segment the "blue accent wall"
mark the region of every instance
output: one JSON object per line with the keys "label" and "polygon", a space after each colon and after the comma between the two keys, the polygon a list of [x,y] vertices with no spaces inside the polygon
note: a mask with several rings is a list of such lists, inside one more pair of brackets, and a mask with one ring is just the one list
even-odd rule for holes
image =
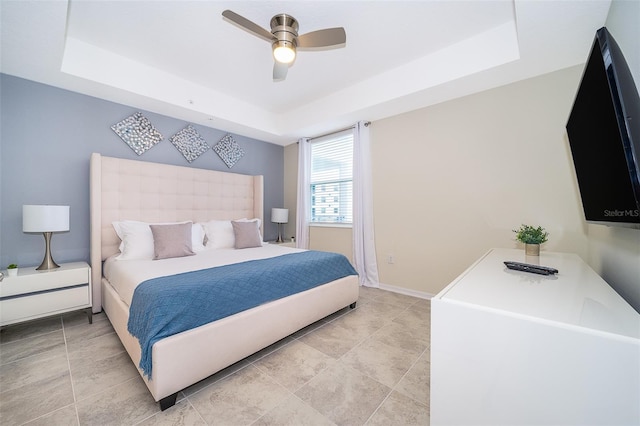
{"label": "blue accent wall", "polygon": [[[58,262],[89,260],[90,235],[89,230],[89,161],[91,153],[96,152],[106,156],[255,175],[264,175],[265,241],[277,238],[277,226],[269,222],[270,208],[283,206],[283,191],[284,147],[234,134],[231,134],[246,154],[230,170],[212,149],[190,164],[171,143],[168,138],[191,123],[181,120],[3,74],[0,74],[0,269],[5,269],[9,263],[17,263],[21,266],[39,265],[44,255],[44,240],[42,236],[22,233],[22,204],[57,204],[70,206],[70,232],[53,234],[52,243],[53,258]],[[109,127],[138,111],[142,112],[165,138],[150,150],[138,157]],[[210,146],[216,143],[228,132],[192,124]]]}

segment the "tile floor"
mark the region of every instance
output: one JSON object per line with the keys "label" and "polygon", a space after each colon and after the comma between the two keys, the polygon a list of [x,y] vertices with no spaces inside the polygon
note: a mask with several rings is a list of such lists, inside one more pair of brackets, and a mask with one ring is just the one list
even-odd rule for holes
{"label": "tile floor", "polygon": [[356,310],[345,309],[186,389],[178,395],[178,404],[163,412],[159,410],[104,314],[95,315],[91,326],[82,312],[1,328],[0,333],[0,425],[11,425],[356,425],[429,425],[429,381],[430,301],[376,289],[362,288]]}

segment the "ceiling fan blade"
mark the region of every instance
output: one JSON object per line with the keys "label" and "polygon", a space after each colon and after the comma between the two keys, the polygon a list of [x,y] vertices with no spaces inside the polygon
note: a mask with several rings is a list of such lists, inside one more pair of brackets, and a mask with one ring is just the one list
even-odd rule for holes
{"label": "ceiling fan blade", "polygon": [[223,16],[231,21],[236,24],[242,27],[250,32],[266,41],[270,42],[275,38],[270,32],[249,20],[234,12],[230,10],[226,10],[222,12]]}
{"label": "ceiling fan blade", "polygon": [[331,28],[319,30],[304,34],[298,37],[298,47],[303,48],[314,48],[329,47],[344,44],[346,43],[346,34],[344,28],[340,27]]}
{"label": "ceiling fan blade", "polygon": [[281,81],[285,80],[289,66],[289,64],[279,63],[281,62],[275,61],[274,60],[273,76],[273,80],[276,81]]}

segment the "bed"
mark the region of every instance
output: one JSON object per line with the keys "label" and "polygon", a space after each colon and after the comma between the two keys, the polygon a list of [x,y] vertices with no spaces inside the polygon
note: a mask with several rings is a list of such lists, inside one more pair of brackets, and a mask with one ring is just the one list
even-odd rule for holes
{"label": "bed", "polygon": [[[130,299],[121,296],[103,272],[103,265],[110,265],[110,259],[119,254],[121,241],[112,223],[122,221],[138,221],[148,223],[163,223],[223,221],[242,218],[256,219],[261,232],[263,225],[263,177],[160,164],[107,157],[94,153],[90,160],[90,194],[91,258],[94,312],[104,311],[155,400],[163,411],[174,404],[180,391],[309,325],[347,306],[355,307],[359,285],[357,275],[349,275],[282,298],[277,299],[203,325],[165,337],[155,342],[150,349],[152,367],[149,376],[139,366],[144,353],[139,340],[128,331]],[[264,250],[269,258],[299,251],[279,246],[265,245]],[[248,248],[246,252],[262,252],[260,248]],[[195,262],[196,256],[187,256],[188,262]]]}

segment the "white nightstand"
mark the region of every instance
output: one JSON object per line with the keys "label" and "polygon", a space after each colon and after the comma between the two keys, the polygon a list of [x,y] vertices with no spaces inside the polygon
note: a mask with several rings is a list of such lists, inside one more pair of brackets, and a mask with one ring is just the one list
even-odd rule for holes
{"label": "white nightstand", "polygon": [[296,244],[295,242],[287,241],[280,243],[273,241],[269,243],[272,244],[273,244],[286,247],[296,248]]}
{"label": "white nightstand", "polygon": [[21,322],[71,311],[86,309],[90,323],[92,322],[91,303],[91,272],[90,267],[86,262],[64,263],[59,268],[45,271],[37,271],[35,267],[19,268],[18,275],[10,278],[4,270],[4,280],[0,284],[0,326]]}

